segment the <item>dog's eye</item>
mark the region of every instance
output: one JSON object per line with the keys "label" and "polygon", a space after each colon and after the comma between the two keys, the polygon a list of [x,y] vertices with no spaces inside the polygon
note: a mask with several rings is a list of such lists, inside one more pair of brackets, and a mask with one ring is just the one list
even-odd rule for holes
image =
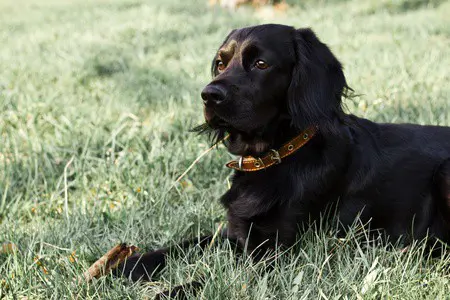
{"label": "dog's eye", "polygon": [[269,67],[267,63],[262,60],[258,60],[257,62],[256,60],[255,66],[259,69],[263,70],[268,68]]}
{"label": "dog's eye", "polygon": [[224,61],[218,60],[216,62],[216,66],[218,71],[223,71],[226,67],[224,63],[222,62]]}

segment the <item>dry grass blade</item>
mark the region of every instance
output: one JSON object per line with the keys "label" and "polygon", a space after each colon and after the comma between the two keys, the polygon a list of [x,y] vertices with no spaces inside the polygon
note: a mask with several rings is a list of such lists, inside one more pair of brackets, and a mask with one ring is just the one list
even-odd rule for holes
{"label": "dry grass blade", "polygon": [[219,144],[223,142],[229,138],[229,135],[227,135],[209,148],[200,154],[191,164],[176,180],[174,183],[174,185],[179,182],[201,159],[215,147]]}

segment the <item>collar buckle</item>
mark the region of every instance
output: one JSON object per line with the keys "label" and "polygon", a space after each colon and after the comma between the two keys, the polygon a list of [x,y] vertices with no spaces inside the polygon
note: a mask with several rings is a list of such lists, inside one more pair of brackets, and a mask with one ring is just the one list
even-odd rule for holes
{"label": "collar buckle", "polygon": [[238,171],[248,172],[257,171],[268,168],[268,167],[282,163],[282,159],[294,153],[299,149],[303,147],[308,141],[312,139],[318,130],[317,126],[313,126],[308,128],[295,137],[291,140],[281,146],[278,150],[272,149],[266,152],[263,157],[242,156],[237,159],[230,162],[226,165],[228,167]]}
{"label": "collar buckle", "polygon": [[281,163],[281,159],[280,155],[278,151],[274,149],[270,149],[270,150],[272,153],[271,160],[275,162],[275,164],[279,164]]}

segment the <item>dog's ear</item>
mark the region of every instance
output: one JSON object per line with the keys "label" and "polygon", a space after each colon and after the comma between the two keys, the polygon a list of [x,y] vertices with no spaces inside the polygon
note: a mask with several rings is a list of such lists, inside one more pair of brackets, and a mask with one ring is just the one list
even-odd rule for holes
{"label": "dog's ear", "polygon": [[[217,50],[212,61],[211,68],[211,76],[213,77],[217,76],[216,64],[217,56],[218,58]],[[218,50],[224,46],[228,41],[231,36],[238,30],[234,29],[227,35],[227,36],[218,49]]]}
{"label": "dog's ear", "polygon": [[329,48],[318,39],[312,30],[308,29],[299,29],[294,31],[294,45],[296,58],[296,63],[294,67],[291,81],[288,92],[288,111],[292,118],[292,124],[301,130],[312,125],[323,126],[342,114],[341,99],[344,93],[348,88],[341,64],[332,53]]}

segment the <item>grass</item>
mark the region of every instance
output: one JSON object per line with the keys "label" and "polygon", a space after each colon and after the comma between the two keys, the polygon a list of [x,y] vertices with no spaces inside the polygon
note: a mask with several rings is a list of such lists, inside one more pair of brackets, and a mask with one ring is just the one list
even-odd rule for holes
{"label": "grass", "polygon": [[0,250],[0,298],[12,299],[111,298],[148,299],[167,287],[203,277],[208,279],[200,298],[206,299],[450,299],[449,256],[434,260],[422,255],[423,245],[419,243],[404,254],[382,245],[360,248],[355,236],[364,234],[355,226],[346,242],[338,242],[332,230],[309,231],[301,238],[300,245],[291,255],[281,254],[271,271],[265,272],[264,261],[254,265],[247,260],[237,266],[227,245],[203,252],[191,250],[185,257],[171,260],[160,281],[142,285],[107,276],[89,285],[75,280],[95,260],[119,241],[134,243],[143,249],[151,249],[214,230],[224,219],[224,213],[217,200],[226,189],[230,171],[222,166],[230,157],[223,148],[211,152],[172,190],[173,182],[208,145],[208,141],[185,130],[202,122],[200,90],[209,80],[209,63],[218,45],[232,28],[268,22],[289,24],[298,27],[311,26],[343,62],[349,84],[362,96],[345,104],[352,113],[381,122],[412,122],[426,124],[450,125],[449,94],[450,1],[433,0],[351,0],[291,1],[292,6],[285,15],[243,8],[234,13],[206,6],[206,0],[166,0],[56,1],[2,0],[0,4],[0,195],[0,243],[13,243],[19,248],[15,251]]}

